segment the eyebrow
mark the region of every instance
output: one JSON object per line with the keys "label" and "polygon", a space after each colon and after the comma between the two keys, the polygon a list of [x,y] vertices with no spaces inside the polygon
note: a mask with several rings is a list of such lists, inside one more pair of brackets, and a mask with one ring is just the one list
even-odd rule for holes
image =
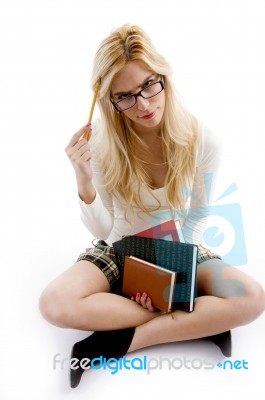
{"label": "eyebrow", "polygon": [[[136,91],[132,92],[134,91],[129,91],[127,92],[117,92],[112,95],[113,97],[115,97],[113,96],[118,97],[122,95],[127,95],[125,94],[129,95],[135,92]],[[157,74],[152,73],[154,74],[149,75],[143,82],[142,84],[138,86],[138,88],[141,87],[143,87],[146,82],[152,77],[156,75]]]}

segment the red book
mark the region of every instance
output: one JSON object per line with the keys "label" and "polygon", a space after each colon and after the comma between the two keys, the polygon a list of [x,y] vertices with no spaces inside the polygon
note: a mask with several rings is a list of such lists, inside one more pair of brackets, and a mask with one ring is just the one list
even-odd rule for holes
{"label": "red book", "polygon": [[137,233],[135,236],[148,238],[153,239],[165,239],[177,242],[180,242],[185,243],[185,242],[181,227],[179,220],[177,220],[171,219],[155,226],[147,229],[143,231]]}

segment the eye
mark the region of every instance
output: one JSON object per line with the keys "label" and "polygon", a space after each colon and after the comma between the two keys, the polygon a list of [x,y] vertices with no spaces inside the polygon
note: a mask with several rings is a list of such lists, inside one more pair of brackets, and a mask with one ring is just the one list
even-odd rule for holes
{"label": "eye", "polygon": [[123,94],[119,96],[118,99],[119,100],[123,100],[129,97],[131,97],[131,94]]}
{"label": "eye", "polygon": [[148,80],[144,85],[144,88],[148,87],[154,83],[154,79],[152,79]]}

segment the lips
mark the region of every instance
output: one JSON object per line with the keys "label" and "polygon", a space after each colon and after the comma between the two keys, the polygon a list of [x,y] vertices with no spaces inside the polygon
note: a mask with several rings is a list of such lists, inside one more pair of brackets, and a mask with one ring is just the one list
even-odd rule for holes
{"label": "lips", "polygon": [[143,119],[147,120],[152,119],[155,115],[155,110],[154,112],[147,114],[141,117]]}

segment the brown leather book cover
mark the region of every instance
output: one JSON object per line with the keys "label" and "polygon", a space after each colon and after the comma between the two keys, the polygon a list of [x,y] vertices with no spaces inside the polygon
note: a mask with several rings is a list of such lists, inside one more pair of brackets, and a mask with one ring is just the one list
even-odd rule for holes
{"label": "brown leather book cover", "polygon": [[130,256],[125,257],[122,292],[129,297],[135,297],[137,292],[143,293],[144,292],[151,298],[153,307],[165,312],[170,312],[172,309],[172,304],[177,273],[148,262],[136,257]]}

